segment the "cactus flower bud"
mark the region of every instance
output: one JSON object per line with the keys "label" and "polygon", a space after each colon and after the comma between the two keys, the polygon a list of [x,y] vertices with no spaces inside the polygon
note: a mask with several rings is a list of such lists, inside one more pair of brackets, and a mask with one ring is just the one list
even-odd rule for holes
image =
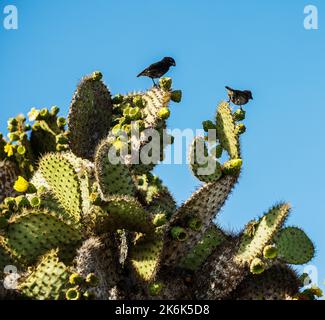
{"label": "cactus flower bud", "polygon": [[179,241],[185,241],[187,239],[188,235],[185,229],[181,227],[173,227],[171,230],[171,234],[173,238]]}
{"label": "cactus flower bud", "polygon": [[246,132],[246,126],[243,124],[238,124],[235,129],[236,130],[236,134],[239,135],[240,135]]}
{"label": "cactus flower bud", "polygon": [[22,177],[20,175],[14,184],[14,190],[21,193],[26,193],[29,187],[29,182]]}
{"label": "cactus flower bud", "polygon": [[176,103],[180,103],[182,99],[182,91],[180,90],[176,90],[172,92],[171,95],[171,100]]}
{"label": "cactus flower bud", "polygon": [[222,167],[223,172],[226,174],[232,175],[236,175],[239,174],[242,166],[242,159],[234,159],[227,161]]}
{"label": "cactus flower bud", "polygon": [[160,89],[161,88],[165,90],[165,91],[169,91],[171,89],[172,85],[172,79],[168,77],[164,77],[166,78],[161,78],[159,82]]}
{"label": "cactus flower bud", "polygon": [[264,272],[265,270],[265,264],[261,259],[257,258],[256,258],[251,262],[250,267],[250,269],[251,273],[256,274],[260,274]]}
{"label": "cactus flower bud", "polygon": [[191,229],[195,231],[199,231],[202,227],[202,221],[199,219],[194,217],[189,220],[188,225]]}
{"label": "cactus flower bud", "polygon": [[164,107],[160,109],[158,114],[161,119],[165,120],[169,118],[170,116],[170,110],[166,107]]}
{"label": "cactus flower bud", "polygon": [[115,105],[120,104],[122,103],[124,99],[123,95],[119,94],[115,96],[114,96],[112,100],[112,103]]}
{"label": "cactus flower bud", "polygon": [[156,227],[159,227],[163,225],[167,222],[167,219],[165,214],[161,213],[162,214],[157,214],[154,216],[153,223]]}
{"label": "cactus flower bud", "polygon": [[65,118],[63,117],[58,117],[57,120],[57,125],[59,128],[63,128],[66,124],[67,123]]}
{"label": "cactus flower bud", "polygon": [[83,279],[79,274],[75,273],[74,273],[70,275],[69,279],[69,283],[73,285],[78,285],[82,284],[83,280]]}
{"label": "cactus flower bud", "polygon": [[234,121],[243,121],[245,119],[246,113],[243,109],[239,109],[237,110],[233,113]]}
{"label": "cactus flower bud", "polygon": [[10,140],[10,141],[15,142],[13,141],[18,141],[19,139],[19,134],[18,134],[15,132],[11,133],[10,133],[7,135]]}
{"label": "cactus flower bud", "polygon": [[88,285],[92,287],[96,287],[98,285],[99,281],[99,280],[95,275],[94,273],[91,273],[87,275],[86,280],[85,280]]}
{"label": "cactus flower bud", "polygon": [[23,146],[21,145],[17,147],[17,150],[18,154],[23,155],[26,153],[26,148]]}
{"label": "cactus flower bud", "polygon": [[59,107],[55,106],[52,106],[50,112],[50,113],[52,116],[56,116],[59,112],[60,111]]}
{"label": "cactus flower bud", "polygon": [[163,288],[163,284],[159,282],[155,283],[153,283],[149,285],[148,289],[149,293],[151,296],[155,296],[159,295]]}
{"label": "cactus flower bud", "polygon": [[276,247],[272,245],[269,245],[265,247],[263,251],[263,256],[267,259],[275,259],[277,256],[278,255],[278,251]]}
{"label": "cactus flower bud", "polygon": [[38,110],[34,108],[32,108],[28,114],[28,117],[30,121],[34,121],[38,119],[39,115],[39,110]]}
{"label": "cactus flower bud", "polygon": [[101,80],[103,76],[101,72],[97,71],[93,72],[92,76],[92,80],[95,81],[99,81]]}

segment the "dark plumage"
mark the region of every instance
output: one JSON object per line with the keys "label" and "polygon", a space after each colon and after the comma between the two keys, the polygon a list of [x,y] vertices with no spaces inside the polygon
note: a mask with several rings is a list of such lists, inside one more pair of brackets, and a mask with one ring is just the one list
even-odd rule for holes
{"label": "dark plumage", "polygon": [[227,86],[226,87],[228,94],[229,100],[236,105],[240,106],[240,107],[248,103],[250,101],[248,100],[253,100],[252,92],[248,90],[246,90],[242,91],[233,89]]}
{"label": "dark plumage", "polygon": [[170,67],[172,66],[176,66],[176,64],[174,59],[170,57],[165,57],[160,61],[152,64],[140,73],[137,77],[144,76],[151,78],[154,84],[156,84],[155,83],[154,79],[162,77],[162,76],[168,72]]}

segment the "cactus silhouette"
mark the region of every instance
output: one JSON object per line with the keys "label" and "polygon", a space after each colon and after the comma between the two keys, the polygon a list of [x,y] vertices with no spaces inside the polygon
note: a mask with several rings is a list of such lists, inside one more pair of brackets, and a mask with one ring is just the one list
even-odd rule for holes
{"label": "cactus silhouette", "polygon": [[[172,89],[172,79],[162,78],[158,85],[146,91],[112,96],[104,83],[100,71],[82,79],[72,99],[68,119],[59,116],[59,107],[30,110],[28,123],[22,115],[8,120],[8,139],[0,138],[0,277],[5,278],[4,268],[8,265],[16,265],[20,274],[17,287],[12,290],[0,289],[2,299],[65,299],[69,300],[88,299],[220,299],[299,299],[303,285],[297,273],[287,264],[305,264],[314,257],[314,245],[304,232],[296,227],[284,226],[291,209],[288,203],[278,203],[259,218],[251,221],[237,234],[227,232],[215,224],[216,218],[238,181],[243,163],[240,150],[240,136],[247,130],[242,122],[245,118],[245,111],[241,109],[233,111],[228,102],[218,104],[214,119],[203,122],[204,136],[195,138],[190,149],[190,170],[203,185],[178,208],[168,188],[151,172],[164,157],[164,149],[174,141],[166,132],[171,102],[180,103],[182,91]],[[153,145],[152,140],[155,135],[160,143]]]}

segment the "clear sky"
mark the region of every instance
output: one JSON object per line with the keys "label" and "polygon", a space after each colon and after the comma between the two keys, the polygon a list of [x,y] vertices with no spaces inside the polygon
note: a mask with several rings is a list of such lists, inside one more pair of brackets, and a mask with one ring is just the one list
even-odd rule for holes
{"label": "clear sky", "polygon": [[[214,117],[216,103],[226,97],[224,85],[253,90],[254,100],[247,107],[247,132],[242,138],[242,148],[244,167],[240,182],[224,208],[219,220],[226,228],[238,230],[249,220],[261,214],[276,202],[284,200],[292,202],[293,212],[287,224],[301,226],[314,241],[317,247],[317,256],[312,262],[319,270],[319,284],[325,279],[325,171],[323,167],[325,156],[324,130],[325,116],[325,1],[281,0],[266,1],[254,0],[166,0],[162,1],[134,0],[115,1],[107,0],[0,0],[0,21],[5,16],[1,14],[5,5],[14,3],[19,11],[19,30],[9,31],[0,26],[0,131],[5,131],[6,119],[20,112],[26,113],[32,106],[39,107],[58,105],[65,116],[77,83],[82,76],[96,70],[101,70],[113,94],[144,89],[151,85],[150,79],[136,77],[137,73],[150,63],[167,55],[175,58],[177,65],[169,74],[174,80],[174,87],[183,90],[184,97],[181,104],[172,106],[172,115],[169,121],[170,128],[201,128],[201,121]],[[179,203],[187,199],[199,183],[190,173],[186,165],[163,165],[156,170],[171,190]],[[303,10],[310,2],[319,8],[319,30],[306,31],[303,26],[304,17]]]}

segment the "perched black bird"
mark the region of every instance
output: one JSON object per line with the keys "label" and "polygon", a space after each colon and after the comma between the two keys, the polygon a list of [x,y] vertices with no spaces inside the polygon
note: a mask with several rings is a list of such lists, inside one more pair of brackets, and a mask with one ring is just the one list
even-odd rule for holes
{"label": "perched black bird", "polygon": [[241,107],[249,102],[249,100],[253,100],[252,92],[248,90],[242,91],[233,89],[227,86],[226,87],[226,88],[228,92],[229,101],[230,101],[236,105],[240,106]]}
{"label": "perched black bird", "polygon": [[175,60],[173,58],[169,57],[165,57],[160,61],[152,64],[140,73],[137,77],[144,76],[151,78],[155,86],[156,84],[154,80],[154,79],[162,77],[162,76],[168,72],[170,67],[172,66],[176,66]]}

